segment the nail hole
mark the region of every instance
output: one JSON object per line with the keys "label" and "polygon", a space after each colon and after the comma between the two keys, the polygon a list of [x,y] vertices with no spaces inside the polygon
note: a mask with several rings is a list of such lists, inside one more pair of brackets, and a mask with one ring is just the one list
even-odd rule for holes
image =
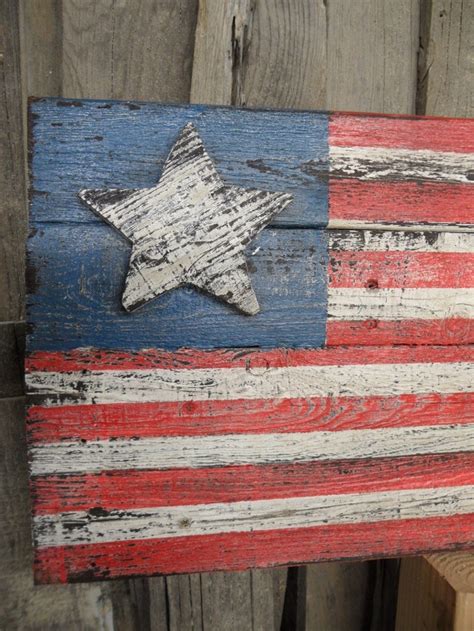
{"label": "nail hole", "polygon": [[379,286],[378,281],[375,279],[369,279],[366,284],[366,288],[371,289],[369,290],[377,289]]}

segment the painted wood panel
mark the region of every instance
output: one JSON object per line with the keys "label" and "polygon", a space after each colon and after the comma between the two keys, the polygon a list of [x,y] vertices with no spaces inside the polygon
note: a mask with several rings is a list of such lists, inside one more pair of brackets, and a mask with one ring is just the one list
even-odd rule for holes
{"label": "painted wood panel", "polygon": [[[401,347],[396,348],[370,347],[291,351],[189,351],[144,354],[133,371],[136,354],[118,356],[113,352],[82,351],[68,354],[37,352],[28,363],[30,457],[36,510],[37,578],[44,581],[79,580],[135,573],[227,569],[330,558],[361,556],[362,547],[351,553],[355,527],[367,552],[381,554],[376,529],[382,524],[393,531],[394,540],[382,538],[385,554],[412,550],[421,544],[411,527],[434,532],[434,546],[467,545],[472,533],[472,347]],[[123,395],[137,416],[126,411],[116,423],[108,402],[120,404]],[[245,545],[251,556],[237,555],[235,545]],[[433,409],[447,414],[433,422]],[[211,554],[214,546],[219,547],[219,561]],[[111,545],[116,547],[115,562],[110,559]],[[156,405],[148,410],[140,406],[151,401]],[[135,378],[136,387],[121,385]],[[179,420],[174,427],[164,418]],[[175,550],[171,559],[165,551]]]}
{"label": "painted wood panel", "polygon": [[[323,347],[331,324],[352,327],[353,322],[396,324],[384,343],[390,345],[408,321],[415,330],[420,320],[459,326],[450,343],[458,341],[464,322],[472,319],[469,234],[471,219],[447,221],[423,211],[425,185],[441,184],[461,210],[470,191],[471,149],[463,126],[451,121],[461,141],[456,147],[440,121],[441,145],[430,146],[429,125],[416,119],[397,119],[391,134],[388,119],[327,114],[241,111],[200,107],[192,109],[125,103],[38,100],[32,104],[34,149],[31,167],[44,185],[53,171],[57,189],[35,188],[33,200],[32,271],[37,271],[37,291],[31,301],[30,351],[67,350],[85,353],[84,346],[133,351],[137,357],[148,356],[145,345],[172,350],[184,345],[211,349],[220,363],[218,348],[231,346],[248,355],[249,347]],[[324,466],[351,460],[372,463],[437,456],[457,458],[469,453],[472,423],[462,406],[465,399],[469,408],[471,361],[451,359],[428,346],[420,360],[393,361],[394,350],[377,363],[370,349],[349,349],[355,356],[343,367],[327,357],[340,357],[338,348],[325,355],[297,355],[296,366],[273,365],[273,355],[260,372],[258,367],[211,366],[148,370],[142,365],[122,375],[112,369],[75,371],[29,371],[32,427],[39,409],[118,405],[156,405],[257,400],[300,404],[303,400],[335,408],[359,397],[375,397],[366,407],[388,406],[408,400],[425,410],[433,396],[441,396],[447,420],[458,410],[457,424],[427,424],[426,411],[410,424],[372,426],[362,412],[366,425],[338,427],[272,432],[269,424],[258,438],[252,428],[235,432],[232,426],[214,436],[211,425],[192,435],[107,437],[31,444],[32,474],[39,479],[61,476],[94,476],[106,470],[165,471],[299,465]],[[271,182],[295,198],[296,213],[263,232],[252,253],[257,290],[269,297],[261,313],[268,316],[287,301],[288,315],[275,314],[251,331],[238,319],[233,330],[225,312],[218,314],[214,325],[187,327],[200,341],[184,341],[181,302],[170,319],[176,331],[173,341],[158,319],[154,329],[143,319],[143,340],[131,324],[117,344],[115,324],[96,331],[82,327],[89,313],[91,327],[97,327],[97,309],[103,304],[102,285],[108,283],[117,264],[92,261],[98,239],[113,234],[91,216],[76,214],[77,188],[61,193],[62,180],[84,170],[104,187],[137,187],[129,170],[127,182],[114,183],[114,167],[139,169],[125,149],[126,121],[135,121],[128,133],[142,142],[167,129],[168,152],[180,116],[183,122],[191,111],[199,130],[207,119],[209,139],[219,118],[225,119],[216,164],[225,174],[227,185],[243,186],[245,181]],[[370,555],[381,552],[365,525],[384,523],[394,534],[383,554],[395,553],[403,531],[407,533],[405,552],[421,546],[413,532],[413,521],[429,525],[437,545],[467,546],[472,506],[471,480],[421,483],[415,475],[406,489],[386,478],[382,488],[319,494],[280,496],[278,477],[265,491],[278,495],[216,501],[211,497],[188,504],[143,506],[105,509],[101,506],[37,514],[37,578],[41,580],[78,580],[139,573],[242,568],[295,561],[363,556],[362,548],[349,552],[356,525]],[[344,202],[335,216],[331,187],[349,181],[358,194],[369,184],[392,187],[399,184],[421,189],[401,222],[392,208],[365,223],[364,215],[345,217]],[[149,544],[180,538],[186,551],[198,536],[209,538],[190,564],[176,554],[174,570],[164,554],[150,556]],[[328,227],[362,227],[411,229],[430,227],[439,234],[415,232],[407,248],[395,232],[368,232],[359,239],[324,230]],[[333,546],[300,548],[303,538],[323,528],[329,542],[339,528],[342,538]],[[240,153],[233,163],[222,158],[225,128],[231,122],[239,130],[234,142]],[[274,143],[249,160],[242,157],[260,119],[259,150],[265,137]],[[141,163],[162,171],[163,163],[149,141]],[[197,300],[206,299],[203,314],[215,304],[194,292],[190,293],[188,322],[195,322]],[[282,144],[284,129],[290,140],[292,116],[297,116],[301,145]],[[73,230],[82,258],[75,271],[63,263],[73,256],[70,247]],[[124,242],[122,248],[101,244],[105,256],[120,254],[124,269],[130,253]],[[362,133],[343,140],[348,122],[365,130],[373,124],[373,139]],[[96,136],[82,137],[86,109],[93,112]],[[99,122],[122,121],[105,145]],[[118,279],[105,310],[126,318],[118,309]],[[295,535],[295,543],[271,561],[269,551]],[[455,253],[444,231],[456,232],[465,250]],[[249,558],[234,558],[237,541],[253,550]],[[91,300],[86,283],[98,269],[100,275]],[[66,155],[68,136],[78,136],[77,152]],[[216,544],[227,550],[217,566],[211,552]],[[288,329],[293,322],[295,338],[281,342],[281,331]],[[331,331],[334,346],[347,342],[340,330]],[[114,566],[109,557],[112,544],[121,550]],[[130,557],[132,539],[141,558]],[[393,243],[393,250],[383,250],[383,238]],[[56,293],[53,302],[44,294],[52,287]],[[452,515],[458,516],[460,526],[453,531]],[[39,330],[39,323],[49,318],[47,329]],[[91,159],[88,146],[100,147]],[[35,317],[49,306],[48,317]],[[71,215],[63,213],[73,199]],[[275,291],[275,275],[283,285]],[[71,286],[71,304],[64,301]],[[301,263],[297,274],[292,259]],[[360,360],[365,353],[372,361]]]}

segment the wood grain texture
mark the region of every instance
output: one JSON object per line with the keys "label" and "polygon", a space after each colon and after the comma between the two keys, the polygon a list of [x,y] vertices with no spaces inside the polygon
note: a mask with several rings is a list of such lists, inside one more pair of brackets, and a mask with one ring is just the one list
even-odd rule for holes
{"label": "wood grain texture", "polygon": [[416,113],[443,116],[473,117],[474,113],[474,96],[473,83],[474,69],[472,53],[472,42],[474,38],[474,11],[471,2],[445,2],[441,0],[424,0],[421,4],[421,30],[419,68],[419,88]]}
{"label": "wood grain texture", "polygon": [[24,242],[26,234],[26,208],[23,133],[23,121],[19,46],[18,8],[16,3],[10,0],[4,0],[0,5],[0,188],[2,192],[0,202],[0,320],[20,320],[23,316],[24,289],[23,285],[24,263]]}
{"label": "wood grain texture", "polygon": [[[47,224],[47,230],[41,227],[31,241],[31,264],[37,271],[37,291],[28,303],[29,316],[37,325],[29,337],[29,350],[40,348],[60,349],[63,343],[69,348],[88,346],[129,349],[131,342],[137,350],[152,346],[156,348],[250,346],[321,346],[325,336],[327,251],[324,232],[302,230],[264,230],[246,251],[252,283],[263,311],[255,317],[243,318],[239,312],[222,302],[187,287],[176,289],[159,298],[159,303],[149,303],[130,315],[121,307],[121,297],[130,255],[130,245],[107,225],[70,226],[66,232],[60,224]],[[76,265],[65,269],[62,263],[69,255],[71,238],[76,244]],[[60,340],[56,333],[58,324],[63,333]]]}
{"label": "wood grain texture", "polygon": [[255,5],[253,18],[248,27],[241,65],[241,78],[235,100],[235,105],[304,109],[323,109],[325,105],[326,79],[326,46],[327,42],[326,29],[327,9],[324,0],[293,0],[290,4],[284,0],[259,0]]}
{"label": "wood grain texture", "polygon": [[403,559],[401,564],[400,585],[397,614],[397,631],[417,631],[421,629],[436,629],[442,631],[469,631],[474,626],[474,557],[468,552],[453,552],[433,554],[423,558]]}
{"label": "wood grain texture", "polygon": [[414,0],[404,0],[395,4],[389,0],[365,0],[361,2],[346,2],[342,0],[329,0],[327,10],[327,93],[326,108],[331,109],[393,113],[413,113],[415,104],[416,84],[416,54],[418,42],[418,2]]}
{"label": "wood grain texture", "polygon": [[323,113],[240,110],[194,106],[171,106],[154,103],[83,101],[56,99],[41,99],[30,103],[33,134],[39,150],[33,150],[32,161],[33,169],[31,215],[32,221],[64,221],[85,223],[102,221],[91,213],[78,197],[80,189],[123,188],[133,189],[153,187],[157,182],[167,156],[181,129],[190,122],[195,125],[225,185],[289,193],[295,199],[285,212],[275,218],[275,225],[322,226],[327,223],[328,117]]}
{"label": "wood grain texture", "polygon": [[[345,2],[341,0],[330,0],[323,3],[326,13],[325,75],[326,79],[324,108],[332,109],[408,113],[414,113],[416,93],[416,65],[418,42],[418,3],[411,0],[394,3],[384,0],[367,0],[363,2]],[[300,599],[308,607],[306,629],[312,631],[316,622],[324,622],[328,629],[354,631],[378,630],[388,631],[394,627],[393,607],[387,607],[387,603],[394,600],[397,588],[397,561],[382,561],[376,566],[372,563],[345,565],[332,565],[325,574],[318,566],[307,568],[308,575],[304,584],[306,597]],[[386,579],[383,585],[378,587],[378,592],[372,592],[368,579],[376,572],[378,576],[384,574]],[[323,600],[321,590],[328,581],[334,588],[329,602]],[[314,105],[321,107],[319,98]],[[355,613],[344,618],[347,612]]]}
{"label": "wood grain texture", "polygon": [[[197,0],[138,2],[84,2],[49,0],[26,0],[21,3],[23,59],[27,95],[41,95],[100,96],[173,101],[186,101],[189,95]],[[99,586],[44,591],[30,587],[31,560],[29,554],[21,566],[25,581],[19,584],[11,605],[9,623],[14,629],[18,623],[29,629],[56,625],[62,628],[102,629],[103,622],[96,618],[97,608],[104,602],[107,629],[129,631],[133,629],[168,629],[164,589],[159,590],[157,584],[164,585],[166,580],[114,582],[111,593],[112,609],[103,597]],[[17,305],[22,304],[22,293],[15,290],[12,304],[1,302],[0,313],[6,305],[8,318],[17,317]],[[29,520],[25,519],[21,535],[29,547],[30,533]],[[12,272],[11,276],[21,289],[24,275],[21,268],[18,273]],[[10,239],[14,260],[23,250]],[[13,224],[13,235],[19,224]],[[12,348],[10,335],[7,347]],[[15,474],[13,467],[10,472],[12,479]],[[0,277],[6,268],[2,264]],[[29,600],[31,604],[23,606]]]}
{"label": "wood grain texture", "polygon": [[199,9],[195,40],[190,101],[196,103],[231,105],[242,104],[242,74],[244,70],[243,61],[251,34],[255,0],[231,0],[225,3],[218,0],[204,0],[199,3]]}
{"label": "wood grain texture", "polygon": [[[421,4],[420,47],[418,70],[417,114],[473,117],[474,74],[472,70],[472,56],[469,51],[473,37],[474,11],[471,3],[461,2],[442,2],[438,0],[423,0]],[[439,553],[424,558],[402,559],[397,614],[397,631],[417,631],[422,628],[444,631],[466,631],[474,626],[474,608],[473,555],[468,553]]]}
{"label": "wood grain texture", "polygon": [[86,97],[161,100],[165,102],[186,102],[189,97],[197,6],[197,0],[158,0],[131,2],[65,0],[22,0],[22,31],[27,94],[37,96],[69,96],[73,98]]}
{"label": "wood grain texture", "polygon": [[27,96],[39,96],[43,95],[60,96],[62,88],[62,72],[61,68],[62,60],[62,0],[20,0],[20,21],[22,44],[22,59],[24,74],[25,91]]}

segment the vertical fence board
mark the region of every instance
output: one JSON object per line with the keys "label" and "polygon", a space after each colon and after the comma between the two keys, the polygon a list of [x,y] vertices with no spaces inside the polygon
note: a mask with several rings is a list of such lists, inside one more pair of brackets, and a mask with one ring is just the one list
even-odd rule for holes
{"label": "vertical fence board", "polygon": [[24,271],[24,259],[23,255],[26,225],[25,183],[23,137],[23,122],[21,104],[21,87],[18,12],[16,4],[13,0],[1,0],[0,5],[0,192],[0,321],[10,321],[22,319],[23,313],[24,287],[23,279]]}
{"label": "vertical fence board", "polygon": [[260,0],[256,4],[252,23],[244,51],[240,100],[240,104],[249,106],[306,109],[321,109],[325,107],[326,97],[326,37],[327,3],[323,0],[314,0],[310,2],[306,0]]}
{"label": "vertical fence board", "polygon": [[33,96],[49,95],[54,96],[61,94],[62,66],[61,62],[62,54],[62,0],[21,0],[21,18],[22,60],[26,91],[28,95]]}
{"label": "vertical fence board", "polygon": [[474,57],[472,51],[474,36],[474,8],[472,2],[446,2],[442,0],[422,0],[421,23],[421,40],[419,74],[419,93],[417,105],[417,113],[444,116],[474,117]]}
{"label": "vertical fence board", "polygon": [[[420,49],[418,74],[417,114],[462,117],[474,117],[474,59],[471,52],[474,39],[474,4],[464,2],[444,2],[440,0],[421,0]],[[474,554],[462,553],[434,553],[425,558],[401,559],[400,588],[397,609],[397,631],[414,631],[420,629],[438,629],[444,631],[462,631],[473,628],[474,620]]]}
{"label": "vertical fence board", "polygon": [[[234,2],[227,4],[228,12],[215,0],[201,0],[198,21],[191,98],[198,101],[239,105],[303,108],[327,108],[410,113],[414,111],[416,92],[416,57],[418,41],[418,0],[404,0],[395,6],[387,0],[367,0],[357,3],[348,3],[341,0],[297,1],[289,4],[278,0],[262,0],[251,5],[247,2]],[[395,593],[398,563],[388,561],[357,564],[338,564],[300,568],[288,588],[299,592],[293,596],[286,594],[284,622],[288,628],[337,630],[388,629],[393,625],[393,607],[388,616],[381,610]],[[332,587],[331,598],[333,608],[324,597],[324,587],[329,581]]]}
{"label": "vertical fence board", "polygon": [[364,0],[360,2],[347,2],[343,0],[328,0],[328,35],[327,54],[328,62],[327,77],[327,108],[331,109],[393,113],[414,113],[416,89],[416,52],[418,44],[418,0],[403,0],[396,2],[389,0]]}
{"label": "vertical fence board", "polygon": [[[188,101],[189,96],[197,0],[160,0],[133,2],[122,0],[23,0],[21,4],[22,48],[26,93],[38,96],[53,96],[145,99],[167,101]],[[18,541],[13,544],[15,563],[8,580],[9,623],[12,628],[32,628],[110,629],[127,631],[152,629],[167,631],[169,622],[166,579],[134,580],[84,586],[33,588],[32,581],[26,467],[23,478],[15,478],[11,462],[26,462],[23,444],[23,402],[20,398],[17,405],[8,410],[8,422],[17,425],[18,431],[11,436],[12,459],[2,469],[2,501],[9,510],[13,500],[23,507],[22,521],[10,509],[7,515],[13,526],[3,531],[6,535],[13,532]],[[25,225],[24,200],[21,196],[24,179],[20,81],[19,76],[18,41],[14,41],[13,56],[8,49],[11,34],[18,34],[16,3],[11,0],[0,0],[2,22],[9,30],[2,31],[3,75],[1,101],[2,130],[9,130],[0,140],[0,151],[18,167],[13,180],[4,160],[0,166],[0,182],[3,190],[8,190],[8,208],[2,210],[0,221],[6,238],[0,240],[0,256],[10,261],[8,266],[0,265],[0,290],[8,299],[0,301],[0,318],[11,319],[22,317],[23,291],[22,256]],[[1,329],[0,338],[8,363],[1,366],[2,374],[8,369],[9,395],[18,394],[20,385],[18,370],[18,325],[7,324]],[[0,417],[6,413],[4,405],[0,410]],[[3,439],[4,426],[0,430]]]}

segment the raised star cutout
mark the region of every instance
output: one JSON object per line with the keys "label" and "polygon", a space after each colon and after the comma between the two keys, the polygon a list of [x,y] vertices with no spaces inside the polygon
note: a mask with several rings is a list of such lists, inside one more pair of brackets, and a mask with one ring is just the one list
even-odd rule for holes
{"label": "raised star cutout", "polygon": [[211,160],[195,127],[190,123],[185,126],[166,160],[161,178],[156,186],[144,189],[82,190],[79,195],[93,211],[115,228],[132,243],[132,251],[121,304],[129,312],[167,291],[185,285],[191,285],[223,300],[249,315],[259,313],[259,305],[248,274],[244,253],[246,245],[280,212],[293,200],[290,194],[249,189],[225,185]]}

